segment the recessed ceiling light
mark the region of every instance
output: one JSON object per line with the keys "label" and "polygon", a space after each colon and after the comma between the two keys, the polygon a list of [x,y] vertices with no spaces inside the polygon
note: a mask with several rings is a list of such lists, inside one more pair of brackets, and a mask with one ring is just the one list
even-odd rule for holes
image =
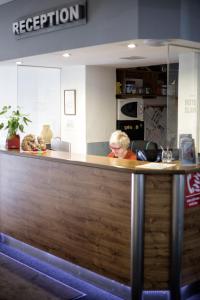
{"label": "recessed ceiling light", "polygon": [[66,57],[70,57],[72,55],[68,53],[65,53],[61,56],[68,58]]}
{"label": "recessed ceiling light", "polygon": [[132,49],[136,47],[137,46],[133,43],[129,43],[131,44],[128,44],[128,48]]}
{"label": "recessed ceiling light", "polygon": [[20,61],[16,61],[16,65],[21,65],[23,63]]}

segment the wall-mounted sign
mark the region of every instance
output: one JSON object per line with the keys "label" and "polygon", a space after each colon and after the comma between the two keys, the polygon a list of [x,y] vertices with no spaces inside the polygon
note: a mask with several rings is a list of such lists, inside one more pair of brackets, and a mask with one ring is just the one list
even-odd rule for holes
{"label": "wall-mounted sign", "polygon": [[70,4],[57,8],[46,11],[22,18],[12,23],[12,29],[13,33],[17,38],[27,37],[34,34],[39,33],[52,31],[62,29],[79,25],[86,23],[86,0],[79,0],[70,2]]}
{"label": "wall-mounted sign", "polygon": [[64,114],[67,115],[76,115],[76,90],[64,90]]}
{"label": "wall-mounted sign", "polygon": [[186,208],[190,208],[198,206],[200,206],[200,173],[198,172],[194,172],[196,173],[193,173],[186,175],[185,195],[185,206]]}

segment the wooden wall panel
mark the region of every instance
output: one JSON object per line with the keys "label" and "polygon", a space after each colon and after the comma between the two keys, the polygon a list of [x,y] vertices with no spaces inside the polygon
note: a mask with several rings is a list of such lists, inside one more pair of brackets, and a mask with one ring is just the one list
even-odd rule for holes
{"label": "wooden wall panel", "polygon": [[130,283],[130,215],[131,211],[130,202],[130,174],[126,173],[50,161],[39,159],[13,156],[1,154],[1,169],[2,173],[0,183],[0,221],[1,231],[17,239],[75,263],[106,276],[124,283]]}
{"label": "wooden wall panel", "polygon": [[182,277],[181,279],[182,285],[190,284],[191,283],[200,280],[200,207],[191,207],[193,208],[189,208],[185,209],[184,216],[184,228],[183,245],[182,268]]}
{"label": "wooden wall panel", "polygon": [[168,289],[169,279],[170,255],[170,242],[171,226],[170,222],[171,218],[171,207],[172,197],[171,193],[172,189],[172,175],[145,175],[145,222],[144,259],[144,285],[145,289]]}

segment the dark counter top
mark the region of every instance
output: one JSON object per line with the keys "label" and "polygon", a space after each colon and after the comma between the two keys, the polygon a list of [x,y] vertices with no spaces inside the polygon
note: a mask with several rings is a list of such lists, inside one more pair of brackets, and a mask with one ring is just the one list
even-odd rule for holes
{"label": "dark counter top", "polygon": [[171,167],[159,169],[155,168],[143,168],[140,166],[148,164],[148,162],[142,161],[136,161],[123,159],[111,158],[99,156],[78,154],[69,153],[65,152],[48,150],[44,153],[39,152],[37,153],[21,151],[12,150],[0,149],[0,154],[9,155],[13,155],[23,157],[47,160],[70,164],[80,165],[84,165],[90,167],[100,167],[98,168],[117,170],[121,172],[125,172],[141,174],[185,174],[200,171],[200,165],[185,166],[181,165],[179,161],[173,161]]}

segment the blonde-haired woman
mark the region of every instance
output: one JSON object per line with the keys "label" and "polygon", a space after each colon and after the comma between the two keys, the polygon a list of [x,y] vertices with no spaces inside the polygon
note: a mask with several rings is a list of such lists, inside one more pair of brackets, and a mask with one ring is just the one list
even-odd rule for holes
{"label": "blonde-haired woman", "polygon": [[136,160],[136,154],[134,153],[129,149],[128,149],[130,144],[130,140],[127,134],[124,132],[120,130],[116,130],[118,131],[113,132],[110,138],[109,142],[110,150],[111,148],[112,152],[108,154],[108,157],[119,158],[125,159]]}

